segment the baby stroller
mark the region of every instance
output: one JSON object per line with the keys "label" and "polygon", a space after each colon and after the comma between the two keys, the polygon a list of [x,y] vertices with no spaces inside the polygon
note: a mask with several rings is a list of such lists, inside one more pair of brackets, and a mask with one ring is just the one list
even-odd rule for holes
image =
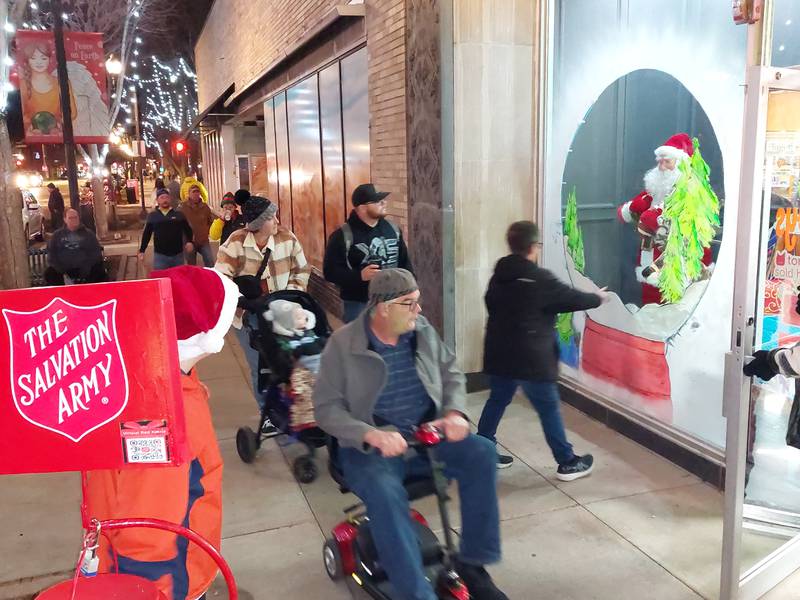
{"label": "baby stroller", "polygon": [[248,427],[239,427],[236,438],[237,451],[242,461],[249,464],[253,461],[263,441],[270,438],[285,435],[301,443],[307,448],[307,452],[294,460],[292,467],[295,478],[302,483],[310,483],[317,478],[318,470],[314,460],[315,450],[327,444],[327,435],[315,424],[310,400],[314,376],[308,371],[294,368],[293,359],[279,344],[278,336],[273,333],[272,323],[264,317],[270,303],[276,300],[284,300],[298,304],[305,310],[312,312],[316,318],[314,333],[325,341],[331,333],[325,312],[308,293],[296,290],[283,290],[261,297],[251,305],[251,312],[257,315],[258,328],[254,330],[247,324],[251,346],[259,352],[259,388],[265,395],[266,400],[256,431]]}

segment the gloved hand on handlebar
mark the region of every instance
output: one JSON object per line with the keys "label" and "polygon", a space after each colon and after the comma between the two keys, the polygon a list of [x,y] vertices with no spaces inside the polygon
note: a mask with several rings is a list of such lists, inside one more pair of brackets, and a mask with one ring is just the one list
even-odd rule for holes
{"label": "gloved hand on handlebar", "polygon": [[743,371],[744,375],[749,377],[756,376],[765,381],[772,379],[778,372],[777,368],[771,356],[771,352],[766,350],[759,350],[754,353],[754,359],[743,367]]}

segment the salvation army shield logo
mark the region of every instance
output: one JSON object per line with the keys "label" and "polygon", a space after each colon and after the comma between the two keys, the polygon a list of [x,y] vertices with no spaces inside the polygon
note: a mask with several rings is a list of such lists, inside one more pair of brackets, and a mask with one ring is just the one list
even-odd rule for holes
{"label": "salvation army shield logo", "polygon": [[56,297],[45,307],[37,311],[25,312],[2,309],[10,340],[11,386],[14,403],[21,416],[34,425],[62,435],[77,443],[88,434],[116,418],[124,410],[128,400],[128,380],[118,340],[116,324],[116,299],[96,306],[77,306]]}

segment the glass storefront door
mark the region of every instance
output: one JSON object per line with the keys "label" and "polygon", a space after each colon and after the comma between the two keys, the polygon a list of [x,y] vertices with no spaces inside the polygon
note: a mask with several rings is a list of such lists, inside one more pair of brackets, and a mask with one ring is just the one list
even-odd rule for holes
{"label": "glass storefront door", "polygon": [[800,315],[797,310],[800,279],[800,77],[800,70],[752,67],[748,73],[744,145],[734,291],[734,316],[731,351],[726,358],[727,465],[722,580],[722,599],[756,599],[800,566],[800,450],[786,444],[786,430],[796,393],[795,381],[778,375],[767,381],[742,377],[741,369],[753,352],[794,345],[800,342]]}

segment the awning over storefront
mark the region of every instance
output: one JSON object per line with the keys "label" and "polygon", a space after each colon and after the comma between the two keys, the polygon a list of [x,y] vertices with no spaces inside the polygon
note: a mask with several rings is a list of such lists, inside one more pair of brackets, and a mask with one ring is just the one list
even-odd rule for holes
{"label": "awning over storefront", "polygon": [[228,117],[233,116],[234,112],[229,110],[225,109],[225,101],[235,92],[235,85],[232,84],[203,111],[199,113],[189,126],[180,134],[184,138],[188,136],[207,118],[211,116]]}

